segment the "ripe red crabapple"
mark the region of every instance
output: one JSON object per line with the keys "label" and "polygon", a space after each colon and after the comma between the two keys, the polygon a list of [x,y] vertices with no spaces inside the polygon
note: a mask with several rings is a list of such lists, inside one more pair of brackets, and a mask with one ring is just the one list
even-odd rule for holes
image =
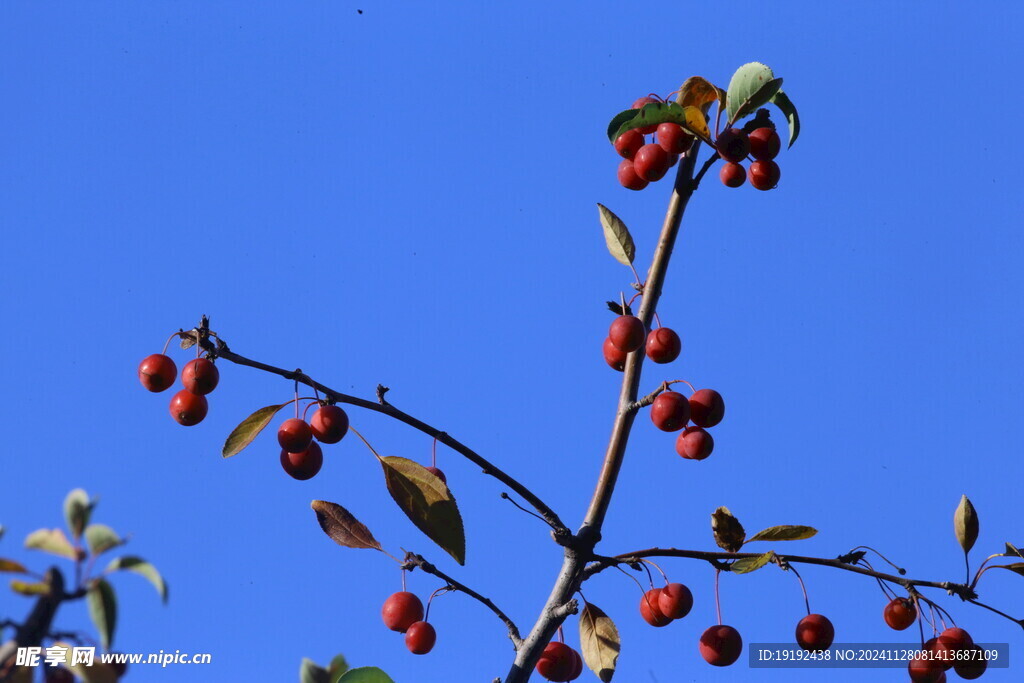
{"label": "ripe red crabapple", "polygon": [[208,403],[205,396],[196,394],[184,389],[174,395],[170,403],[169,409],[172,416],[178,423],[184,426],[194,426],[204,419],[208,411]]}
{"label": "ripe red crabapple", "polygon": [[182,380],[184,388],[192,393],[200,395],[206,395],[210,393],[217,387],[219,380],[219,371],[213,362],[206,358],[195,358],[185,365],[182,371]]}
{"label": "ripe red crabapple", "polygon": [[319,444],[312,441],[305,450],[295,453],[282,449],[280,457],[281,465],[286,472],[295,479],[302,481],[310,479],[316,475],[321,469],[323,462],[322,450]]}
{"label": "ripe red crabapple", "polygon": [[393,594],[387,598],[382,607],[382,618],[384,623],[390,630],[398,632],[405,633],[414,623],[422,621],[424,614],[423,604],[415,594],[405,591],[401,591]]}
{"label": "ripe red crabapple", "polygon": [[140,381],[147,390],[156,393],[161,392],[172,386],[177,374],[176,366],[171,358],[163,354],[153,354],[143,359],[138,368],[138,373]]}

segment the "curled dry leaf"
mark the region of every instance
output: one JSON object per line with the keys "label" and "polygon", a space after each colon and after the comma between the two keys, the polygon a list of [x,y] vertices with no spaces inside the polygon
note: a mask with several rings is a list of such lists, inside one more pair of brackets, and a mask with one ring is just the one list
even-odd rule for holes
{"label": "curled dry leaf", "polygon": [[745,539],[745,531],[736,517],[725,507],[720,507],[712,513],[712,528],[716,544],[728,552],[737,552],[742,546]]}
{"label": "curled dry leaf", "polygon": [[979,522],[977,514],[973,506],[967,497],[963,495],[954,515],[954,529],[956,537],[961,547],[965,553],[969,552],[976,542],[979,532]]}

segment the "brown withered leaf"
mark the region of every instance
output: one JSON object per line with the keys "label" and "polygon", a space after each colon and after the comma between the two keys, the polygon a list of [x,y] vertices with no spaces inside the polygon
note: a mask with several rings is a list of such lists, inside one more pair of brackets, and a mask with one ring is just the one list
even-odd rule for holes
{"label": "brown withered leaf", "polygon": [[360,522],[349,512],[338,504],[321,500],[312,500],[311,507],[315,513],[320,526],[329,537],[341,546],[352,548],[360,548],[382,550],[381,546],[366,526]]}
{"label": "brown withered leaf", "polygon": [[580,639],[582,654],[587,665],[601,681],[607,683],[612,680],[621,646],[620,636],[614,623],[602,610],[593,604],[587,603],[579,617]]}
{"label": "brown withered leaf", "polygon": [[712,513],[712,528],[716,544],[728,552],[737,552],[743,545],[745,538],[745,530],[736,517],[725,507],[720,507]]}

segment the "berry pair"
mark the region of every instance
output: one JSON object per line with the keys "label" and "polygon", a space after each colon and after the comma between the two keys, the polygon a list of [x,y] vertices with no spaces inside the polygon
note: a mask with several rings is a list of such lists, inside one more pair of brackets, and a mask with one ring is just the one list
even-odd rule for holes
{"label": "berry pair", "polygon": [[[688,150],[694,140],[693,136],[686,132],[679,124],[667,122],[661,124],[646,126],[627,131],[618,137],[613,144],[617,152],[623,159],[619,165],[617,174],[620,184],[630,190],[641,190],[651,182],[655,182],[663,178],[671,167],[678,161],[679,155]],[[653,96],[641,97],[633,103],[631,109],[640,109],[650,103],[663,101]],[[653,141],[648,143],[645,136],[654,134]]]}
{"label": "berry pair", "polygon": [[[219,371],[210,359],[201,357],[189,361],[182,370],[181,378],[184,388],[172,397],[169,408],[172,418],[183,426],[193,426],[202,421],[208,413],[208,402],[205,396],[215,389],[219,381]],[[145,388],[152,392],[162,392],[174,384],[177,371],[174,361],[166,354],[153,354],[143,359],[139,366],[138,373],[140,381]]]}
{"label": "berry pair", "polygon": [[566,682],[575,680],[582,673],[583,665],[582,657],[574,649],[562,642],[552,641],[545,648],[535,667],[537,672],[547,680],[555,682]]}
{"label": "berry pair", "polygon": [[[711,389],[702,389],[697,391],[688,399],[680,393],[672,391],[664,391],[656,397],[651,407],[651,419],[655,426],[662,431],[673,432],[682,430],[676,440],[676,451],[680,456],[688,459],[703,460],[711,454],[715,442],[706,429],[717,425],[724,417],[724,401],[719,393]],[[692,421],[693,425],[687,426]]]}
{"label": "berry pair", "polygon": [[693,603],[692,593],[685,585],[678,583],[669,583],[663,588],[654,588],[644,593],[641,599],[639,608],[641,616],[650,626],[661,627],[666,626],[674,620],[685,617],[691,610]]}
{"label": "berry pair", "polygon": [[[716,148],[720,157],[726,162],[720,170],[720,180],[728,187],[740,187],[749,179],[752,186],[763,191],[773,189],[778,183],[781,176],[780,168],[774,160],[781,148],[781,139],[773,128],[766,126],[753,130],[749,135],[740,128],[731,128],[722,132],[716,141]],[[741,163],[749,155],[754,157],[755,161],[751,163],[749,170],[745,170]]]}
{"label": "berry pair", "polygon": [[281,448],[280,461],[283,468],[289,475],[298,480],[308,480],[319,472],[323,463],[323,454],[319,443],[331,444],[338,443],[348,431],[349,421],[346,412],[336,405],[321,405],[314,413],[309,423],[297,417],[288,419],[280,426],[277,436]]}
{"label": "berry pair", "polygon": [[669,328],[660,327],[647,334],[643,324],[637,317],[630,315],[620,315],[611,324],[608,336],[603,343],[603,354],[607,365],[619,371],[623,371],[629,354],[644,346],[646,355],[655,363],[664,364],[677,360],[681,350],[681,342],[678,334]]}
{"label": "berry pair", "polygon": [[401,591],[393,594],[387,598],[382,607],[382,618],[385,624],[390,630],[405,634],[405,643],[410,652],[420,655],[430,653],[436,641],[436,632],[433,626],[424,620],[424,608],[422,602],[415,594],[405,591]]}

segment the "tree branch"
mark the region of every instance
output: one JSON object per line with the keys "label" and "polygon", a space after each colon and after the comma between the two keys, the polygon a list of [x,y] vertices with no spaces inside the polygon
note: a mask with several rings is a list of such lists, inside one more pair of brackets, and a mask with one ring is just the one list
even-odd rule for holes
{"label": "tree branch", "polygon": [[493,612],[507,626],[509,637],[517,651],[521,646],[522,641],[518,627],[508,616],[489,599],[444,573],[418,554],[407,552],[401,568],[410,570],[417,567],[429,574],[436,576],[446,582],[450,587],[471,597],[480,602]]}
{"label": "tree branch", "polygon": [[[449,435],[398,409],[384,399],[387,387],[377,386],[378,403],[338,392],[314,380],[300,370],[290,371],[247,358],[230,350],[226,343],[209,332],[207,319],[204,315],[201,325],[191,332],[198,338],[198,343],[213,357],[273,374],[304,384],[319,391],[335,402],[349,404],[386,415],[406,424],[436,439],[480,467],[484,473],[501,481],[534,507],[548,525],[552,527],[558,536],[569,536],[570,532],[553,510],[528,488],[474,451]],[[210,338],[216,338],[216,345]]]}

